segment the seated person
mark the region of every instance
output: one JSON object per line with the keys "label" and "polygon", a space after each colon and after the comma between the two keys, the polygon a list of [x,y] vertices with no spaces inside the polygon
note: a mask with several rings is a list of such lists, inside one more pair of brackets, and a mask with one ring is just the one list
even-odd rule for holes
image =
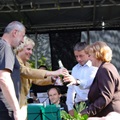
{"label": "seated person", "polygon": [[39,99],[37,98],[37,94],[32,90],[30,90],[30,98],[34,99],[33,100],[33,103],[40,103]]}
{"label": "seated person", "polygon": [[51,104],[53,104],[60,105],[61,109],[66,111],[68,114],[68,109],[66,104],[61,102],[60,97],[61,99],[61,93],[59,88],[55,87],[51,88],[47,91],[47,93]]}
{"label": "seated person", "polygon": [[43,65],[41,65],[37,68],[39,69],[46,70],[48,70],[47,66]]}

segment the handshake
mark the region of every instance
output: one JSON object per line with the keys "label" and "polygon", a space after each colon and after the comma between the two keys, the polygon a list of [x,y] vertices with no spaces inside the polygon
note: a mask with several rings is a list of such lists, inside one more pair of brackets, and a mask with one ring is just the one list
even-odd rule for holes
{"label": "handshake", "polygon": [[80,83],[80,81],[75,79],[72,75],[70,75],[68,70],[66,68],[62,68],[56,71],[59,71],[59,75],[55,77],[52,77],[52,78],[54,81],[54,85],[62,86],[63,84],[68,83],[67,86],[74,85],[79,85]]}

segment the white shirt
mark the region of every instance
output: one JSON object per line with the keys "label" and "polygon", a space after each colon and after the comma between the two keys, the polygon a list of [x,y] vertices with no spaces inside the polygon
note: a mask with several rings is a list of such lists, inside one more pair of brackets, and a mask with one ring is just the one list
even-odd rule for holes
{"label": "white shirt", "polygon": [[[69,111],[73,109],[74,102],[75,103],[82,101],[86,101],[88,99],[88,95],[89,89],[92,83],[98,69],[97,67],[92,66],[92,65],[91,61],[88,61],[85,65],[81,66],[79,63],[73,67],[71,75],[76,79],[79,79],[80,80],[80,84],[79,86],[73,85],[69,86],[68,88],[67,95],[67,99],[66,103],[68,107],[68,109]],[[76,97],[75,99],[75,95],[76,93]]]}

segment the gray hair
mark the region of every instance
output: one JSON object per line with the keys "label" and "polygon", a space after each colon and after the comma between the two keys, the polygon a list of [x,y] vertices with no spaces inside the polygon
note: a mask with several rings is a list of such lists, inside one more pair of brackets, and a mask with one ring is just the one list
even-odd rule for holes
{"label": "gray hair", "polygon": [[80,42],[76,43],[76,44],[73,49],[75,51],[80,51],[85,49],[87,45],[87,43],[85,42]]}
{"label": "gray hair", "polygon": [[4,31],[4,33],[9,33],[14,29],[16,29],[20,31],[24,29],[25,29],[25,27],[21,22],[17,21],[12,21],[14,22],[9,23],[6,27]]}

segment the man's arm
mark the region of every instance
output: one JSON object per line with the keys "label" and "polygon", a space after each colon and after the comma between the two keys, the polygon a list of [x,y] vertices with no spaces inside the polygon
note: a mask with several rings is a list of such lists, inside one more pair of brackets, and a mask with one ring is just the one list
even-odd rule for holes
{"label": "man's arm", "polygon": [[74,85],[73,87],[72,85],[68,87],[67,95],[67,99],[66,103],[68,107],[68,110],[69,114],[73,116],[74,114],[73,108],[75,95]]}
{"label": "man's arm", "polygon": [[16,97],[15,92],[14,86],[11,78],[10,71],[8,70],[0,70],[0,87],[2,91],[5,98],[12,109],[14,113],[15,120],[20,120],[20,118],[18,118],[18,114],[20,110],[18,101]]}

